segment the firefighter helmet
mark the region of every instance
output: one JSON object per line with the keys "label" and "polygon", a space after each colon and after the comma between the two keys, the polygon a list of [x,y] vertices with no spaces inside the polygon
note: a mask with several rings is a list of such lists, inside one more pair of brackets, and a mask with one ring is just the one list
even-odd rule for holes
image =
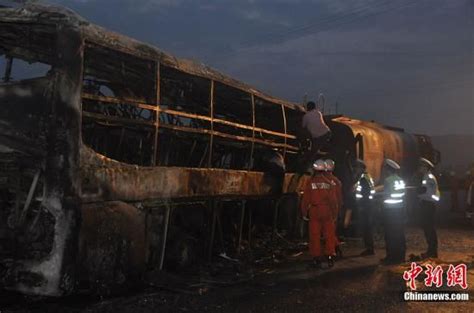
{"label": "firefighter helmet", "polygon": [[398,163],[391,159],[385,159],[385,165],[395,170],[400,170],[401,167],[400,166]]}
{"label": "firefighter helmet", "polygon": [[326,166],[326,170],[329,171],[334,171],[335,166],[335,162],[331,159],[326,159],[325,162]]}
{"label": "firefighter helmet", "polygon": [[420,158],[420,164],[423,165],[427,166],[428,168],[433,169],[435,167],[433,163],[429,160],[425,158],[421,157],[423,158]]}
{"label": "firefighter helmet", "polygon": [[324,160],[320,159],[316,160],[313,164],[313,169],[317,171],[325,171],[326,169],[326,164]]}

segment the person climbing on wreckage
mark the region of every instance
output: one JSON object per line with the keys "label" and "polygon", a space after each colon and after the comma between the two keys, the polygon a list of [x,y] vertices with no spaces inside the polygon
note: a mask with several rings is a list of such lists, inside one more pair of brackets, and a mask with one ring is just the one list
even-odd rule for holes
{"label": "person climbing on wreckage", "polygon": [[330,129],[324,120],[323,114],[321,112],[317,107],[315,102],[310,101],[306,104],[307,110],[302,119],[299,139],[303,146],[302,151],[303,151],[300,172],[307,172],[310,167],[316,159],[325,153],[322,151],[330,141],[332,134]]}

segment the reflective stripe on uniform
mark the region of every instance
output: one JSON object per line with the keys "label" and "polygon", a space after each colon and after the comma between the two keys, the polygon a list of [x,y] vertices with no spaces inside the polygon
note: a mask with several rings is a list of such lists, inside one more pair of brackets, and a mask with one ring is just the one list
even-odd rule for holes
{"label": "reflective stripe on uniform", "polygon": [[320,189],[331,189],[331,185],[327,183],[311,183],[311,189],[315,190]]}
{"label": "reflective stripe on uniform", "polygon": [[440,193],[436,177],[431,173],[428,173],[423,176],[422,185],[422,186],[426,188],[425,192],[419,195],[420,199],[425,201],[436,202],[440,201]]}
{"label": "reflective stripe on uniform", "polygon": [[404,203],[405,189],[405,183],[399,176],[394,174],[390,176],[385,179],[384,186],[384,191],[387,196],[384,200],[384,208],[394,208],[399,209],[403,208]]}

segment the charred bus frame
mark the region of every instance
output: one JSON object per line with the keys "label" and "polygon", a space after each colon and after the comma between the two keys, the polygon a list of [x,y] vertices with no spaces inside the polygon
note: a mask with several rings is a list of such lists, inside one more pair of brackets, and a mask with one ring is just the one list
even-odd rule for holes
{"label": "charred bus frame", "polygon": [[[222,223],[218,211],[228,200],[237,201],[240,221],[237,250],[241,243],[246,202],[253,199],[273,198],[271,185],[263,172],[261,154],[272,150],[280,152],[291,166],[297,151],[295,132],[292,127],[304,112],[299,106],[271,97],[200,64],[175,58],[152,47],[93,25],[67,10],[49,6],[29,4],[19,8],[0,8],[0,54],[6,56],[7,62],[0,94],[3,108],[0,114],[1,207],[0,235],[1,253],[0,258],[1,286],[31,294],[62,295],[75,289],[79,274],[98,288],[140,278],[148,266],[162,268],[171,207],[184,204],[190,207],[190,217],[198,205],[211,209],[209,257],[217,224],[222,238]],[[15,80],[15,66],[19,60],[42,63],[48,70],[43,76],[24,80]],[[306,176],[285,174],[282,190],[284,194],[296,192]]]}
{"label": "charred bus frame", "polygon": [[[78,275],[97,289],[138,279],[149,269],[162,268],[168,234],[181,236],[190,229],[209,242],[205,256],[211,257],[215,233],[222,241],[225,219],[237,221],[236,250],[240,249],[246,216],[248,224],[252,225],[251,201],[274,198],[272,182],[265,173],[265,154],[278,152],[284,157],[287,169],[281,192],[287,195],[295,195],[307,177],[291,173],[297,166],[298,141],[296,136],[304,110],[298,105],[271,97],[201,64],[176,58],[153,47],[92,25],[72,12],[56,7],[29,4],[19,8],[0,8],[0,54],[6,57],[4,77],[0,87],[0,249],[0,286],[32,294],[61,295],[75,289]],[[326,118],[334,134],[329,153],[338,164],[335,170],[348,188],[353,182],[351,163],[357,157],[367,159],[369,171],[379,180],[384,157],[392,157],[409,170],[420,155],[436,161],[439,157],[426,136],[413,136],[401,130],[339,116]],[[19,60],[43,64],[41,77],[17,80]],[[273,208],[267,220],[276,221]],[[208,226],[204,234],[194,226]],[[167,230],[178,223],[178,231]],[[251,227],[247,227],[249,245]]]}

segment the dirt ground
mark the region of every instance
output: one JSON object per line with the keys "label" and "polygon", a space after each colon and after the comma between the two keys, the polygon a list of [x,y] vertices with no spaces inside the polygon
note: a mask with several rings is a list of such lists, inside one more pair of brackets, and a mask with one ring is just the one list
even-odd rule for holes
{"label": "dirt ground", "polygon": [[[474,230],[458,214],[442,220],[438,230],[439,242],[439,259],[427,261],[436,264],[446,264],[463,262],[468,264],[468,290],[471,301],[450,303],[406,302],[402,300],[403,291],[407,290],[406,284],[402,277],[403,272],[409,268],[410,262],[397,266],[381,266],[378,260],[385,255],[382,237],[378,235],[376,245],[377,255],[372,257],[359,257],[358,253],[362,250],[361,240],[349,240],[344,247],[344,259],[337,262],[334,268],[329,270],[312,270],[307,267],[308,257],[304,246],[300,246],[300,251],[293,250],[287,254],[287,258],[280,260],[276,257],[264,259],[254,263],[251,278],[242,274],[241,279],[228,284],[221,281],[188,283],[187,288],[177,287],[175,282],[139,290],[130,291],[125,295],[101,299],[85,295],[59,299],[34,299],[16,295],[4,294],[0,303],[0,312],[109,312],[113,313],[150,312],[474,312]],[[413,225],[407,231],[408,254],[419,254],[426,248],[422,231]],[[438,290],[449,290],[443,287]]]}

